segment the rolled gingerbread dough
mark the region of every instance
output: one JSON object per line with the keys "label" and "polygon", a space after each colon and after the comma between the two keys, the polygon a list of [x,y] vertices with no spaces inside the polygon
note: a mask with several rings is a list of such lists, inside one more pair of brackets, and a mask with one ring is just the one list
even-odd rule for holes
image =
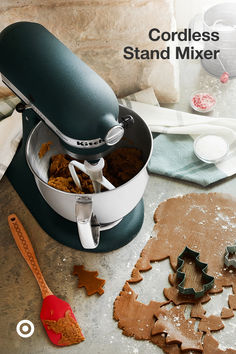
{"label": "rolled gingerbread dough", "polygon": [[[142,280],[142,272],[151,271],[153,262],[160,261],[169,258],[174,274],[170,274],[169,279],[171,287],[163,290],[165,296],[173,307],[169,309],[166,305],[151,301],[148,306],[148,317],[149,331],[143,339],[147,339],[158,345],[167,353],[178,353],[195,350],[208,354],[217,353],[236,353],[236,350],[228,348],[226,352],[219,348],[219,343],[211,336],[211,331],[219,331],[223,329],[224,325],[219,316],[205,316],[205,311],[202,306],[203,303],[211,300],[211,294],[216,294],[223,291],[223,287],[232,287],[233,293],[228,299],[228,309],[222,306],[221,313],[222,318],[232,317],[236,308],[236,269],[225,267],[224,262],[225,247],[236,243],[236,199],[229,195],[217,193],[201,194],[190,194],[170,199],[160,204],[156,210],[154,216],[155,225],[153,235],[157,235],[149,240],[141,253],[140,257],[133,269],[131,277],[127,282],[123,290],[114,302],[114,317],[118,322],[124,334],[138,338],[138,326],[129,319],[129,324],[126,320],[127,315],[133,312],[137,305],[141,310],[136,317],[136,324],[140,318],[145,329],[146,307],[137,300],[138,294],[134,295],[131,284]],[[215,285],[209,292],[199,299],[178,293],[176,274],[177,258],[182,252],[186,246],[200,253],[200,260],[208,264],[208,273],[215,277]],[[185,318],[185,306],[188,302],[192,307],[189,318]],[[125,301],[128,291],[133,297],[133,301]],[[200,321],[197,329],[193,326],[195,318]],[[155,311],[150,312],[151,303],[155,305]],[[128,327],[133,329],[128,332]],[[153,328],[149,327],[153,322]]]}

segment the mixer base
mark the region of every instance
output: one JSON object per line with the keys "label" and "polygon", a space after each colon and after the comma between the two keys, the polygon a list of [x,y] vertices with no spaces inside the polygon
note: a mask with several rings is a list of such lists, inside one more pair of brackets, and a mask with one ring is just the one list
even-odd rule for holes
{"label": "mixer base", "polygon": [[66,220],[55,212],[51,208],[44,200],[38,190],[33,176],[27,165],[25,157],[25,137],[23,137],[23,142],[15,155],[7,171],[7,176],[15,189],[32,214],[47,234],[57,241],[69,247],[83,251],[90,252],[108,252],[122,247],[129,243],[137,234],[142,226],[144,215],[144,209],[143,200],[140,201],[137,206],[116,225],[112,228],[101,232],[100,243],[96,249],[88,250],[84,249],[81,244],[78,235],[76,223]]}

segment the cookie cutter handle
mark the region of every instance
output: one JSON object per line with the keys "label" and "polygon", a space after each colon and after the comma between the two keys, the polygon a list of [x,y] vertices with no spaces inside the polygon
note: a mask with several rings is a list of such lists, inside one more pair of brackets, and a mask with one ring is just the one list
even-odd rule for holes
{"label": "cookie cutter handle", "polygon": [[85,197],[77,197],[75,205],[75,213],[78,230],[79,239],[84,249],[93,249],[97,247],[99,243],[100,235],[100,226],[97,221],[96,216],[92,212],[92,198],[87,196]]}

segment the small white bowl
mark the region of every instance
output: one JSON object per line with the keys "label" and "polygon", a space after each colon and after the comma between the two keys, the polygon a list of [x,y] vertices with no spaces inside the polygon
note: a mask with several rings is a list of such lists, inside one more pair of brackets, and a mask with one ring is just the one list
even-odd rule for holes
{"label": "small white bowl", "polygon": [[[215,108],[216,103],[216,99],[215,98],[211,93],[207,92],[204,90],[200,90],[192,93],[190,99],[190,104],[193,109],[198,112],[203,113],[207,113],[211,111]],[[214,101],[209,107],[204,109],[199,107],[194,104],[193,100],[196,95],[209,95]]]}
{"label": "small white bowl", "polygon": [[[229,150],[229,145],[227,141],[222,137],[217,135],[211,134],[203,134],[199,136],[194,140],[194,152],[197,157],[201,160],[206,163],[216,163],[223,160],[227,155]],[[207,143],[209,146],[209,148],[207,148]]]}

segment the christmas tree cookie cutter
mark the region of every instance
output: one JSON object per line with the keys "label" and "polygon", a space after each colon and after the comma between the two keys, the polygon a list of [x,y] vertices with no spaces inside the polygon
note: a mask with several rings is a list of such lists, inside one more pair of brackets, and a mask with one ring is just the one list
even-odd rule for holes
{"label": "christmas tree cookie cutter", "polygon": [[[181,294],[188,295],[194,295],[194,298],[199,298],[203,296],[207,291],[213,287],[214,283],[214,277],[207,274],[207,269],[208,265],[206,263],[202,262],[199,260],[200,256],[200,253],[193,250],[186,246],[183,252],[178,256],[177,263],[177,279],[181,280],[180,281],[178,285],[178,289]],[[184,259],[186,257],[193,258],[197,268],[201,270],[202,274],[202,281],[203,283],[201,291],[197,291],[193,288],[186,288],[184,287],[186,279],[186,275],[182,270],[185,262]]]}
{"label": "christmas tree cookie cutter", "polygon": [[231,254],[236,254],[236,245],[230,245],[232,246],[227,246],[225,250],[224,263],[227,267],[233,266],[232,267],[236,268],[236,259],[234,258],[229,259],[231,258],[229,258]]}

